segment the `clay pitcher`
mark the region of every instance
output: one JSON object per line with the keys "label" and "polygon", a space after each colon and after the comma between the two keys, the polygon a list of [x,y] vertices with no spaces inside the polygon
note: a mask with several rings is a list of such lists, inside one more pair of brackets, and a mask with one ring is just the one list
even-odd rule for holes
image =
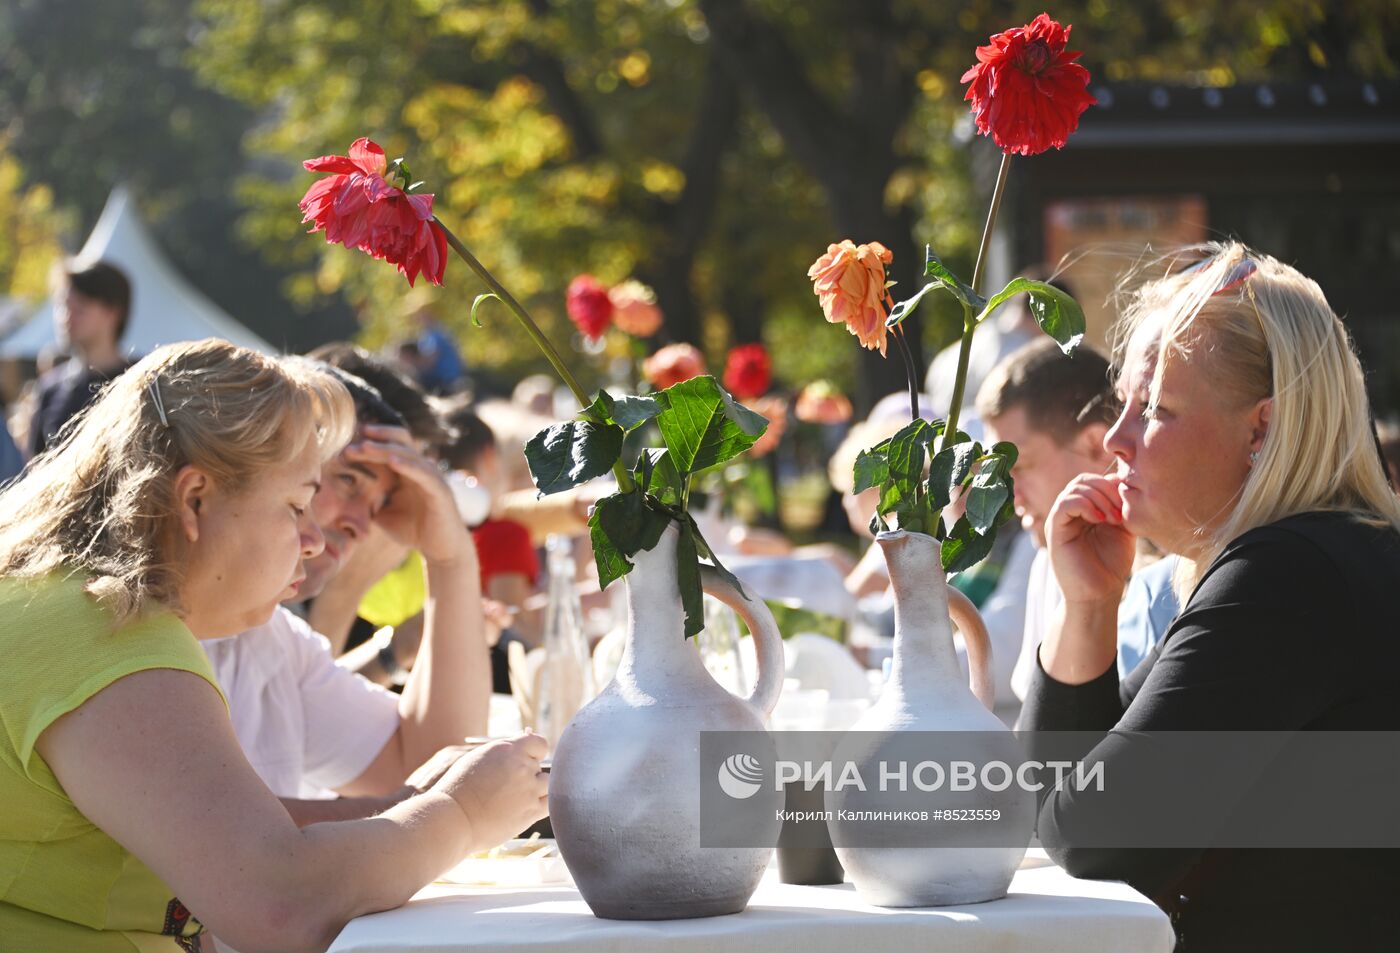
{"label": "clay pitcher", "polygon": [[[855,761],[865,779],[879,778],[882,760],[907,758],[912,746],[908,732],[959,732],[948,740],[977,761],[1005,760],[1015,767],[1021,752],[1008,728],[990,711],[994,694],[988,633],[971,602],[946,583],[940,557],[940,542],[925,534],[901,531],[880,533],[875,539],[884,552],[895,596],[895,634],[891,675],[878,701],[861,717],[837,751],[838,762]],[[1003,897],[1031,839],[1034,823],[1035,795],[1013,783],[1003,791],[978,790],[953,803],[1002,813],[995,834],[981,839],[999,846],[898,846],[904,844],[927,844],[951,828],[930,828],[930,822],[914,822],[906,830],[896,821],[882,827],[875,841],[839,817],[839,811],[877,810],[893,806],[888,795],[876,793],[873,781],[868,792],[845,789],[827,794],[827,806],[834,814],[829,822],[838,857],[862,897],[877,905],[895,907],[934,906],[982,902]],[[955,651],[951,621],[956,621],[966,641],[971,687],[964,679]],[[947,788],[934,793],[909,795],[928,805],[950,806]],[[965,845],[969,827],[955,832]]]}
{"label": "clay pitcher", "polygon": [[781,636],[770,612],[747,586],[743,595],[712,570],[702,567],[703,589],[735,610],[754,633],[758,665],[756,685],[747,699],[724,690],[709,674],[694,643],[684,637],[676,558],[678,531],[673,523],[651,551],[638,553],[626,581],[630,619],[624,654],[614,680],[575,716],[556,743],[550,782],[550,816],[558,844],[579,891],[597,917],[652,920],[714,916],[742,911],[756,888],[777,843],[782,793],[774,789],[758,795],[774,802],[763,807],[772,818],[770,838],[739,848],[699,846],[700,738],[701,731],[762,731],[781,691],[784,668]]}

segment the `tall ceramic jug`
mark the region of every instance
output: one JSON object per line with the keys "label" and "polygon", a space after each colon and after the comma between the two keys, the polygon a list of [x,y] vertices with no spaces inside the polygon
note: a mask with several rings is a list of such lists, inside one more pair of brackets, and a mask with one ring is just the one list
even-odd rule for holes
{"label": "tall ceramic jug", "polygon": [[630,614],[625,652],[614,680],[575,716],[556,744],[549,788],[551,823],[563,857],[583,898],[599,918],[651,920],[712,916],[742,911],[756,888],[777,843],[782,793],[770,791],[771,840],[742,847],[701,847],[699,841],[700,731],[761,731],[781,692],[784,669],[781,636],[770,612],[751,590],[742,595],[710,569],[701,570],[704,590],[734,608],[754,633],[758,663],[757,681],[750,697],[741,699],[720,687],[708,673],[694,643],[684,637],[676,558],[678,531],[672,524],[652,551],[638,553],[626,581]]}
{"label": "tall ceramic jug", "polygon": [[[925,534],[900,531],[880,533],[876,538],[885,555],[895,598],[895,637],[892,672],[880,698],[853,727],[835,755],[838,762],[855,761],[863,779],[875,779],[895,755],[904,760],[923,736],[903,735],[909,732],[959,732],[947,738],[975,761],[1006,760],[1014,766],[1019,750],[1009,730],[990,710],[994,696],[988,633],[969,600],[947,585],[941,563],[939,541]],[[938,823],[985,823],[980,821],[893,821],[878,830],[878,839],[841,817],[841,811],[875,811],[892,806],[889,796],[878,791],[873,781],[865,792],[848,788],[830,791],[826,801],[838,857],[862,897],[877,905],[895,907],[934,906],[981,902],[1004,896],[1028,845],[1034,827],[1034,795],[1013,783],[1002,791],[974,790],[957,802],[979,810],[1000,812],[995,833],[987,836],[996,846],[913,846],[941,836]],[[954,648],[950,611],[966,641],[972,689],[964,680]],[[950,796],[946,788],[925,797],[928,804],[948,805]],[[961,827],[955,834],[965,843],[973,829]]]}

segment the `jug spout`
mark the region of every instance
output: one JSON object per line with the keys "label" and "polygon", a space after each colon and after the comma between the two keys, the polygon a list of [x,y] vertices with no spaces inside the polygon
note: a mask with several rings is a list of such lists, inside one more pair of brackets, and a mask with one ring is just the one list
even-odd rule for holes
{"label": "jug spout", "polygon": [[875,538],[885,557],[894,595],[896,623],[892,683],[902,685],[909,681],[931,686],[943,679],[963,680],[955,652],[949,615],[949,596],[941,561],[941,544],[930,535],[900,530],[880,533]]}
{"label": "jug spout", "polygon": [[694,643],[684,637],[684,618],[681,606],[677,569],[678,529],[673,523],[663,531],[656,546],[631,557],[635,567],[624,578],[630,617],[624,651],[617,673],[618,682],[655,697],[709,679]]}

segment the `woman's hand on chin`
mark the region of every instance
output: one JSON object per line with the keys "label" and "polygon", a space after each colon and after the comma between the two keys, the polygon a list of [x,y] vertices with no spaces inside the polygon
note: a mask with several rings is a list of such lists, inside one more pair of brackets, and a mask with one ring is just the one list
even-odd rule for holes
{"label": "woman's hand on chin", "polygon": [[1047,523],[1047,540],[1054,574],[1067,603],[1108,603],[1116,606],[1131,575],[1136,545],[1136,537],[1124,526],[1117,477],[1083,474],[1071,481],[1057,499]]}

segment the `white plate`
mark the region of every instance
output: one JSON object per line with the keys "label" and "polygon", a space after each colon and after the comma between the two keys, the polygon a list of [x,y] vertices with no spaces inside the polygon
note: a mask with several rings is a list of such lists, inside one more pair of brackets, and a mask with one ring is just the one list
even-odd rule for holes
{"label": "white plate", "polygon": [[[514,839],[502,845],[503,850],[495,857],[472,856],[465,859],[437,879],[437,883],[490,886],[519,887],[570,883],[571,877],[554,840],[543,838],[529,839]],[[532,843],[538,845],[538,849],[528,854],[517,854],[512,852]]]}

